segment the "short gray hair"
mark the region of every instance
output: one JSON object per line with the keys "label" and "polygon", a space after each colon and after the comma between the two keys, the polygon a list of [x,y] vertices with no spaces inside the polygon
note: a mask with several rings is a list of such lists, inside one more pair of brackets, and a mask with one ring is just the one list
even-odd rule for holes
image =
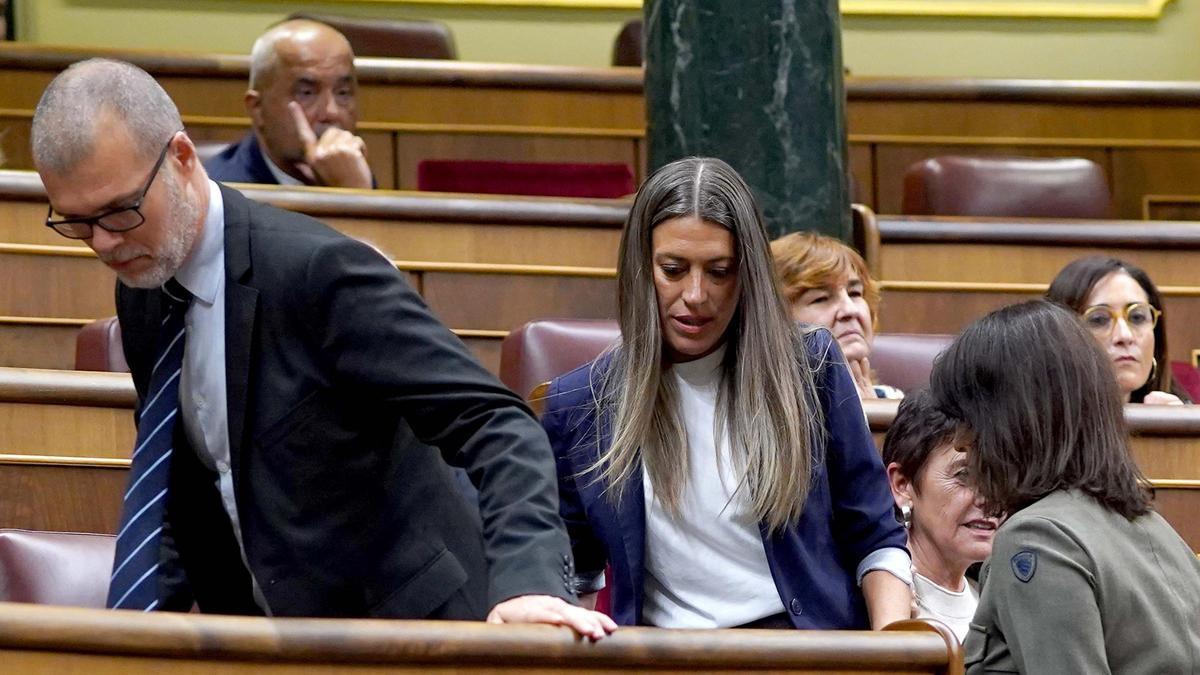
{"label": "short gray hair", "polygon": [[92,154],[98,122],[106,113],[123,123],[133,140],[135,153],[142,159],[154,159],[172,135],[184,128],[177,107],[160,85],[144,70],[125,62],[95,58],[73,64],[55,78],[45,90],[34,113],[31,140],[34,163],[38,170],[67,173]]}

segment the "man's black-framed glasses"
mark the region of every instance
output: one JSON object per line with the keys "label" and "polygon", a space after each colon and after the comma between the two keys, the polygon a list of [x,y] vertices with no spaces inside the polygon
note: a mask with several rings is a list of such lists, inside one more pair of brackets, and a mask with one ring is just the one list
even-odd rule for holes
{"label": "man's black-framed glasses", "polygon": [[144,220],[140,208],[162,165],[172,142],[179,131],[171,135],[157,159],[143,188],[132,204],[89,217],[54,219],[53,206],[48,208],[45,225],[52,228],[62,236],[73,239],[90,239],[93,235],[93,228],[98,226],[107,231],[116,233],[129,231],[143,224]]}

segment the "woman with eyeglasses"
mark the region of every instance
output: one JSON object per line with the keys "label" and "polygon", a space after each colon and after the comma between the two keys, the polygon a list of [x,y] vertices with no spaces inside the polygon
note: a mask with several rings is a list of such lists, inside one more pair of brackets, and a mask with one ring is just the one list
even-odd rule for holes
{"label": "woman with eyeglasses", "polygon": [[1164,405],[1177,405],[1191,402],[1186,394],[1172,385],[1166,337],[1166,319],[1162,311],[1162,300],[1157,288],[1144,271],[1128,262],[1104,256],[1091,256],[1076,260],[1064,267],[1051,283],[1045,298],[1070,308],[1082,317],[1084,324],[1108,354],[1126,402]]}

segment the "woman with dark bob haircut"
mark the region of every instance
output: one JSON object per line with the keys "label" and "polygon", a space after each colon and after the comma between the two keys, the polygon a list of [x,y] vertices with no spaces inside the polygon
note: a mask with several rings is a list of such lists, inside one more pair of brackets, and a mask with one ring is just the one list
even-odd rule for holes
{"label": "woman with dark bob haircut", "polygon": [[1183,391],[1173,386],[1167,344],[1166,318],[1160,293],[1143,269],[1122,260],[1103,256],[1090,256],[1073,261],[1063,268],[1051,283],[1045,299],[1062,304],[1077,313],[1108,355],[1118,383],[1127,402],[1153,404],[1178,404],[1191,401]]}
{"label": "woman with dark bob haircut", "polygon": [[728,164],[712,158],[688,158],[666,165],[650,176],[636,194],[620,243],[617,277],[620,342],[597,360],[552,381],[542,421],[558,461],[560,511],[567,526],[584,597],[604,586],[605,565],[610,567],[612,615],[617,623],[670,627],[879,628],[910,615],[910,562],[903,531],[895,519],[884,470],[867,428],[855,386],[829,330],[795,325],[777,285],[765,228],[749,187]]}
{"label": "woman with dark bob haircut", "polygon": [[935,364],[930,387],[938,408],[959,425],[958,444],[965,452],[968,477],[991,514],[1009,514],[996,533],[992,554],[981,573],[981,600],[965,644],[967,672],[1124,673],[1192,673],[1200,671],[1200,561],[1173,529],[1154,510],[1130,451],[1120,395],[1108,359],[1078,319],[1059,305],[1039,300],[1000,309],[969,326]]}

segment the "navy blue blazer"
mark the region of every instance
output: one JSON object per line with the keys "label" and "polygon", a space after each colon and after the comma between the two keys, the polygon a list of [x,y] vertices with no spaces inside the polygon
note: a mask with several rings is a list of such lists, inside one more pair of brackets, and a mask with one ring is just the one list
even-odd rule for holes
{"label": "navy blue blazer", "polygon": [[[893,503],[884,468],[866,424],[855,386],[831,333],[821,328],[805,335],[808,360],[812,366],[828,434],[824,440],[825,460],[814,469],[812,490],[798,523],[772,535],[760,524],[766,556],[783,605],[796,629],[838,629],[869,628],[869,617],[855,575],[858,564],[870,553],[884,547],[906,548],[906,534],[894,516]],[[552,381],[542,421],[556,456],[560,497],[560,510],[569,532],[577,569],[582,576],[600,574],[606,564],[612,565],[611,596],[613,620],[622,625],[642,624],[645,536],[645,501],[641,470],[634,471],[618,507],[584,471],[597,460],[599,448],[608,446],[612,432],[607,423],[598,425],[593,393],[610,360],[605,356]]]}
{"label": "navy blue blazer", "polygon": [[265,184],[277,184],[278,182],[270,171],[267,165],[254,133],[249,131],[240,141],[227,147],[220,153],[210,158],[205,164],[205,168],[210,178],[220,182],[227,182]]}
{"label": "navy blue blazer", "polygon": [[[210,158],[204,165],[209,177],[217,182],[232,183],[279,184],[269,169],[254,132],[248,132],[238,143],[230,145],[220,153]],[[377,182],[372,175],[372,188],[378,188]]]}

